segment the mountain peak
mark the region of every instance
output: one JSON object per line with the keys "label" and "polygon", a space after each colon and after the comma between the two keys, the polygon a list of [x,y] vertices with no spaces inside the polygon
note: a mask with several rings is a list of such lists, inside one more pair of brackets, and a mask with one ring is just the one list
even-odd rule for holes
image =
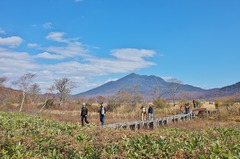
{"label": "mountain peak", "polygon": [[124,77],[136,77],[141,76],[135,73],[131,73],[126,76]]}

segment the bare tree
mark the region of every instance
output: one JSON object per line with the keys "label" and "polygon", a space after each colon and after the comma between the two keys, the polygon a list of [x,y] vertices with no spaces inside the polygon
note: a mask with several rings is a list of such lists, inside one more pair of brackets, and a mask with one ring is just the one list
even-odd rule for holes
{"label": "bare tree", "polygon": [[13,82],[13,84],[17,85],[20,89],[22,92],[22,99],[19,111],[20,113],[22,110],[23,106],[26,96],[29,91],[32,81],[32,80],[36,75],[32,73],[27,73],[25,74],[18,79],[17,81]]}
{"label": "bare tree", "polygon": [[141,103],[143,101],[143,97],[141,93],[140,92],[140,91],[136,85],[132,87],[131,86],[130,90],[132,98],[131,102],[134,107],[135,105],[136,107],[137,103]]}
{"label": "bare tree", "polygon": [[55,79],[54,82],[54,86],[57,91],[58,91],[59,99],[60,100],[59,103],[60,107],[61,107],[63,103],[67,98],[73,88],[76,88],[76,83],[75,83],[69,79],[67,78],[63,78],[61,79]]}
{"label": "bare tree", "polygon": [[150,96],[152,97],[152,101],[156,101],[155,100],[163,98],[164,95],[166,94],[167,90],[166,88],[157,87],[150,89],[149,93],[150,91]]}
{"label": "bare tree", "polygon": [[168,92],[172,95],[171,96],[173,103],[174,107],[176,104],[176,95],[179,89],[182,85],[182,81],[179,80],[175,78],[173,78],[167,81],[168,83],[168,88],[170,92]]}
{"label": "bare tree", "polygon": [[40,86],[36,83],[35,83],[31,85],[28,91],[29,97],[29,101],[30,99],[31,103],[36,104],[39,98],[39,96],[41,92],[39,91],[41,91]]}
{"label": "bare tree", "polygon": [[40,110],[41,113],[42,111],[46,106],[47,104],[47,102],[52,94],[53,94],[54,88],[55,90],[54,86],[52,86],[48,88],[45,94],[46,95],[45,100]]}
{"label": "bare tree", "polygon": [[127,105],[131,103],[132,101],[132,95],[125,91],[120,91],[116,94],[108,96],[108,101],[109,107],[108,107],[111,111],[116,108],[121,106],[122,105]]}

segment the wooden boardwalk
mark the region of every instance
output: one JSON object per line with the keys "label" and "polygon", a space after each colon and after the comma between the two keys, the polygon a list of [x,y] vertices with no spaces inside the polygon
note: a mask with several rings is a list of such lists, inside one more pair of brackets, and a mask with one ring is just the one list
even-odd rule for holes
{"label": "wooden boardwalk", "polygon": [[189,114],[178,114],[173,116],[158,118],[156,118],[152,120],[136,121],[124,123],[117,123],[104,125],[103,127],[106,127],[118,129],[129,129],[133,130],[146,129],[153,129],[157,127],[166,125],[170,123],[175,123],[183,121],[188,120],[194,119],[196,116],[196,112],[198,112],[200,111],[201,113],[212,114],[216,113],[219,110],[207,110],[204,108],[199,109],[191,109]]}

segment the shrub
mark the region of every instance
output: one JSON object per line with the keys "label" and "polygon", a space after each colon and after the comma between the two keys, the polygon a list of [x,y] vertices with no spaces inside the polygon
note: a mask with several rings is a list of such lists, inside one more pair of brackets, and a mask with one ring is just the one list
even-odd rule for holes
{"label": "shrub", "polygon": [[50,108],[54,108],[55,107],[54,100],[52,99],[48,99],[46,102],[46,104],[45,108],[49,109]]}
{"label": "shrub", "polygon": [[167,104],[165,100],[161,98],[159,98],[153,101],[153,105],[157,108],[166,108],[167,106]]}

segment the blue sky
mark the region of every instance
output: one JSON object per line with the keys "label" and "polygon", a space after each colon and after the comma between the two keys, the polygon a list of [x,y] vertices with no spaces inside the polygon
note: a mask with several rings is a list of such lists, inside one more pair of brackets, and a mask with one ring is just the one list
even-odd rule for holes
{"label": "blue sky", "polygon": [[240,65],[240,0],[234,0],[181,0],[83,0],[43,0],[39,1],[27,0],[6,0],[0,2],[0,76],[8,77],[10,82],[29,72],[36,73],[35,81],[40,85],[43,91],[52,84],[54,79],[58,79],[66,77],[79,84],[79,87],[73,90],[73,94],[82,92],[98,86],[111,80],[116,80],[132,72],[143,75],[156,75],[166,79],[174,77],[186,84],[197,86],[207,89],[226,86],[240,81],[239,69]]}

